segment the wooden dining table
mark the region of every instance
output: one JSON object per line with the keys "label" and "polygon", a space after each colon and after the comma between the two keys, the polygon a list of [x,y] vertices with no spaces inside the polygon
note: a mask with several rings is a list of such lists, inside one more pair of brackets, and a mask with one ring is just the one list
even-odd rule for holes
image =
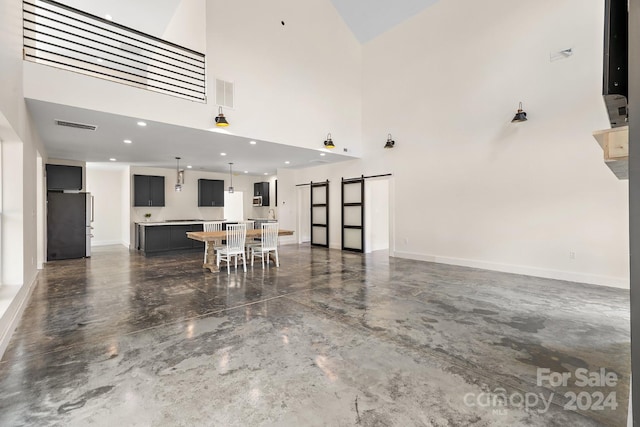
{"label": "wooden dining table", "polygon": [[[208,232],[204,231],[200,231],[196,232],[186,232],[188,238],[199,241],[208,243],[207,248],[206,260],[202,268],[207,268],[212,272],[217,272],[220,270],[216,264],[215,246],[221,246],[222,242],[226,237],[226,231],[212,231]],[[246,239],[261,238],[261,229],[250,229],[246,231]],[[278,236],[284,236],[293,235],[295,231],[279,229],[278,232]],[[269,257],[271,258],[273,254],[269,253]]]}

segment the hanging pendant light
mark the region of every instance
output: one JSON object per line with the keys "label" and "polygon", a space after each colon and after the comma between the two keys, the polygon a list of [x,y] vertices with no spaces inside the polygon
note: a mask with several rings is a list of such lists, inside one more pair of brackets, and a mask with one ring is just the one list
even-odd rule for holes
{"label": "hanging pendant light", "polygon": [[391,134],[388,134],[388,138],[384,147],[386,149],[390,149],[394,147],[395,146],[395,142],[392,138]]}
{"label": "hanging pendant light", "polygon": [[527,116],[526,112],[523,111],[522,106],[522,102],[520,102],[519,105],[517,112],[511,122],[513,123],[516,122],[522,122],[527,121]]}
{"label": "hanging pendant light", "polygon": [[335,148],[335,146],[332,140],[330,132],[327,136],[327,138],[324,142],[325,149],[326,148],[331,149]]}
{"label": "hanging pendant light", "polygon": [[222,111],[222,106],[220,106],[219,109],[219,113],[217,117],[215,118],[216,126],[220,127],[224,127],[229,126],[229,124],[226,119]]}
{"label": "hanging pendant light", "polygon": [[230,185],[228,188],[228,192],[231,193],[229,194],[234,193],[234,191],[232,179],[232,167],[233,163],[230,162],[229,164],[230,176]]}
{"label": "hanging pendant light", "polygon": [[174,157],[177,161],[177,180],[175,186],[175,191],[178,192],[182,191],[182,186],[184,183],[184,170],[180,170],[179,163],[179,162],[181,158],[179,157]]}

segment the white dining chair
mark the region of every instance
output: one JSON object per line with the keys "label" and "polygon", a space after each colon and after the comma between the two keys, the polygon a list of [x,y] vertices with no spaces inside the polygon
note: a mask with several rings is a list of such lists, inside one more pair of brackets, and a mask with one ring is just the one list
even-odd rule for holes
{"label": "white dining chair", "polygon": [[216,263],[219,269],[221,261],[227,261],[227,272],[230,273],[230,267],[231,259],[235,258],[235,267],[237,272],[238,257],[242,257],[244,272],[246,272],[246,258],[245,251],[246,229],[246,224],[234,224],[226,226],[226,244],[221,249],[217,250]]}
{"label": "white dining chair", "polygon": [[259,244],[257,243],[250,246],[251,258],[251,265],[253,266],[254,257],[259,255],[261,258],[262,266],[263,270],[265,266],[265,256],[267,256],[267,265],[269,261],[268,256],[269,252],[274,252],[276,267],[279,267],[278,246],[278,241],[279,223],[263,223],[261,226],[261,240]]}
{"label": "white dining chair", "polygon": [[[203,230],[206,232],[218,231],[222,231],[222,227],[223,223],[222,221],[210,221],[212,222],[207,222],[203,223]],[[204,261],[205,265],[207,262],[207,253],[209,242],[205,242]],[[222,247],[214,247],[214,250],[218,250]]]}

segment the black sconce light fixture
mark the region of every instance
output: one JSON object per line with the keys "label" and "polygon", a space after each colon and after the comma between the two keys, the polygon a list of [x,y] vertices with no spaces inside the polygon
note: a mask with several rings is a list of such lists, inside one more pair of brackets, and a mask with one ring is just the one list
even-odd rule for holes
{"label": "black sconce light fixture", "polygon": [[527,116],[526,112],[523,111],[522,106],[522,102],[520,102],[519,105],[517,112],[511,122],[513,123],[518,122],[522,122],[527,121]]}
{"label": "black sconce light fixture", "polygon": [[219,113],[217,117],[215,118],[216,126],[220,127],[224,127],[229,126],[229,124],[226,119],[222,111],[222,106],[220,106],[219,109]]}
{"label": "black sconce light fixture", "polygon": [[327,138],[324,142],[325,149],[326,148],[331,149],[335,148],[335,146],[332,140],[330,132],[327,136]]}
{"label": "black sconce light fixture", "polygon": [[395,142],[392,138],[392,134],[388,134],[388,137],[386,143],[384,147],[386,149],[390,149],[394,147],[395,146]]}

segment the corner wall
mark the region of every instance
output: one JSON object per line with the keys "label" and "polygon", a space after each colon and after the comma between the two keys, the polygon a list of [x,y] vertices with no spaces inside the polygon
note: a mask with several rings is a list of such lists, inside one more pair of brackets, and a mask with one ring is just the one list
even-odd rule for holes
{"label": "corner wall", "polygon": [[[397,256],[628,288],[628,181],[619,181],[603,163],[603,153],[591,135],[593,131],[610,127],[602,97],[603,0],[569,0],[517,3],[501,0],[481,1],[441,1],[415,17],[363,46],[364,87],[363,110],[364,163],[370,168],[387,164],[395,176],[395,242]],[[521,100],[530,120],[523,123],[510,123]],[[574,55],[552,62],[549,54],[572,47]],[[393,150],[382,150],[388,132],[397,140]]]}

